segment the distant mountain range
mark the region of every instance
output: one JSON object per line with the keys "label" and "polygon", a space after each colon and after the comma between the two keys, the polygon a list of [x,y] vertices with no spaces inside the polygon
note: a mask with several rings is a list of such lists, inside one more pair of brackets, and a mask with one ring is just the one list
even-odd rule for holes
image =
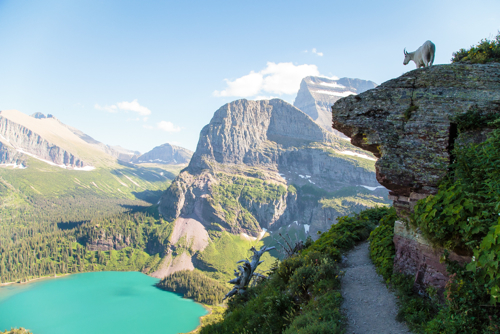
{"label": "distant mountain range", "polygon": [[377,87],[377,84],[371,81],[351,78],[330,79],[325,77],[307,76],[302,81],[297,96],[293,105],[308,115],[317,123],[326,130],[342,137],[347,138],[338,131],[332,129],[332,125],[331,106],[339,99],[346,96],[359,94],[370,89]]}
{"label": "distant mountain range", "polygon": [[194,152],[184,148],[166,143],[166,144],[161,145],[154,148],[150,151],[144,154],[135,157],[130,160],[134,163],[149,163],[172,164],[188,164]]}
{"label": "distant mountain range", "polygon": [[52,115],[45,115],[39,112],[29,116],[15,110],[2,110],[0,114],[0,164],[23,168],[26,155],[48,163],[70,169],[92,169],[96,167],[112,164],[117,160],[136,163],[149,162],[168,164],[184,164],[188,162],[192,154],[189,150],[168,144],[156,147],[151,151],[142,155],[137,151],[129,150],[119,146],[112,146],[101,143],[78,129],[64,124]]}

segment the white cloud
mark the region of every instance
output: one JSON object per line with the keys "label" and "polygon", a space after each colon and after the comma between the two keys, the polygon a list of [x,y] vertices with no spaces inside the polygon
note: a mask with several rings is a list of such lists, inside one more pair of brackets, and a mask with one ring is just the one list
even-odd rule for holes
{"label": "white cloud", "polygon": [[269,100],[274,99],[279,97],[275,96],[266,96],[261,95],[253,97],[254,100]]}
{"label": "white cloud", "polygon": [[137,99],[136,99],[131,102],[129,102],[125,101],[116,103],[116,105],[107,106],[101,107],[100,105],[96,104],[94,105],[95,109],[102,110],[114,113],[118,112],[118,110],[132,111],[137,113],[142,116],[146,116],[151,114],[151,111],[147,108],[139,104]]}
{"label": "white cloud", "polygon": [[231,82],[227,79],[223,79],[226,81],[228,88],[220,92],[218,91],[214,91],[214,96],[239,96],[246,97],[256,95],[262,89],[263,77],[262,73],[256,73],[252,70],[249,74],[241,77]]}
{"label": "white cloud", "polygon": [[153,129],[153,126],[147,125],[145,124],[144,123],[143,128],[149,129]]}
{"label": "white cloud", "polygon": [[168,132],[178,132],[182,129],[180,127],[176,126],[171,122],[166,121],[162,121],[158,123],[157,122],[157,127],[162,130]]}
{"label": "white cloud", "polygon": [[106,111],[113,113],[119,112],[116,106],[115,105],[107,106],[107,105],[103,107],[98,104],[95,104],[94,107],[96,109]]}
{"label": "white cloud", "polygon": [[136,99],[131,102],[125,102],[127,101],[122,102],[118,102],[117,105],[119,109],[124,110],[136,112],[143,116],[150,115],[151,111],[147,108],[139,104],[137,99]]}
{"label": "white cloud", "polygon": [[317,52],[317,50],[318,49],[314,48],[312,49],[312,53],[313,53],[319,56],[323,56],[323,53],[321,52]]}
{"label": "white cloud", "polygon": [[292,63],[278,63],[268,62],[266,68],[258,72],[252,71],[248,74],[232,81],[225,79],[227,86],[226,90],[212,92],[214,96],[228,97],[230,96],[245,97],[249,97],[261,94],[295,94],[298,90],[302,79],[307,76],[318,76],[319,72],[316,65],[295,65]]}
{"label": "white cloud", "polygon": [[335,75],[330,76],[320,75],[320,77],[332,80],[339,80],[339,77],[337,76],[333,76]]}

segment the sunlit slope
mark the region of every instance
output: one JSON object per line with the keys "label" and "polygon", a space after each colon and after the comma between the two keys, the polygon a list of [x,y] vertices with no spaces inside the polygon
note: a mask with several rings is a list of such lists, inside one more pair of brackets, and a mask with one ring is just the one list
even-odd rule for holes
{"label": "sunlit slope", "polygon": [[78,157],[88,164],[96,167],[113,165],[116,159],[104,152],[98,145],[87,143],[75,134],[65,125],[55,118],[48,118],[38,119],[27,115],[17,110],[2,110],[0,116],[20,125],[33,132],[49,142],[62,148]]}
{"label": "sunlit slope", "polygon": [[163,190],[168,186],[175,175],[167,170],[160,167],[147,167],[115,164],[112,169],[102,167],[92,171],[81,171],[67,170],[48,164],[28,156],[27,160],[28,168],[24,169],[0,168],[0,183],[4,186],[0,191],[1,196],[5,191],[18,192],[26,196],[35,195],[41,195],[48,198],[63,196],[82,196],[88,194],[106,197],[136,199],[142,193],[150,191]]}

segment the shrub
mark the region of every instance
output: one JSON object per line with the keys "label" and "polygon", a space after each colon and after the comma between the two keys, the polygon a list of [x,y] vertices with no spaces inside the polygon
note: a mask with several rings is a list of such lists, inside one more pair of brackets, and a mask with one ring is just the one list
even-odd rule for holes
{"label": "shrub", "polygon": [[375,230],[371,232],[369,239],[370,243],[370,256],[377,269],[377,273],[381,274],[385,280],[389,280],[392,275],[393,267],[393,261],[395,254],[395,249],[393,241],[394,231],[394,224],[398,217],[394,208],[391,208],[381,220],[379,225]]}
{"label": "shrub", "polygon": [[353,216],[340,218],[338,224],[334,225],[314,243],[305,243],[310,246],[298,254],[286,259],[280,263],[267,280],[262,281],[242,295],[237,295],[230,299],[223,321],[201,328],[201,334],[218,333],[299,333],[304,334],[337,333],[344,333],[345,321],[341,311],[342,297],[340,293],[340,278],[342,273],[338,265],[341,252],[347,250],[357,242],[366,239],[377,223],[390,210],[387,208],[377,208],[363,211]]}
{"label": "shrub", "polygon": [[449,177],[440,185],[438,193],[419,202],[415,208],[415,214],[412,220],[413,224],[419,227],[427,238],[436,244],[455,251],[474,255],[477,261],[473,261],[467,268],[483,279],[483,284],[491,292],[493,304],[500,295],[500,273],[498,269],[500,262],[500,229],[499,225],[500,205],[500,141],[500,129],[495,129],[489,135],[488,139],[482,143],[456,148],[454,152],[456,159]]}
{"label": "shrub", "polygon": [[494,40],[482,39],[477,46],[471,46],[470,50],[461,49],[453,54],[453,58],[451,60],[452,63],[463,62],[467,62],[484,64],[490,62],[500,62],[500,32]]}

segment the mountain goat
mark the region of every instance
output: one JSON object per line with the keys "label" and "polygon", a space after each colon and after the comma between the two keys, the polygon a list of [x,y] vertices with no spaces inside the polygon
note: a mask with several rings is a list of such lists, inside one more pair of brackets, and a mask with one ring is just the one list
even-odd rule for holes
{"label": "mountain goat", "polygon": [[414,52],[407,52],[405,47],[404,52],[405,57],[403,64],[407,65],[411,59],[414,61],[417,69],[421,67],[428,67],[432,65],[434,61],[435,53],[435,44],[428,40]]}

